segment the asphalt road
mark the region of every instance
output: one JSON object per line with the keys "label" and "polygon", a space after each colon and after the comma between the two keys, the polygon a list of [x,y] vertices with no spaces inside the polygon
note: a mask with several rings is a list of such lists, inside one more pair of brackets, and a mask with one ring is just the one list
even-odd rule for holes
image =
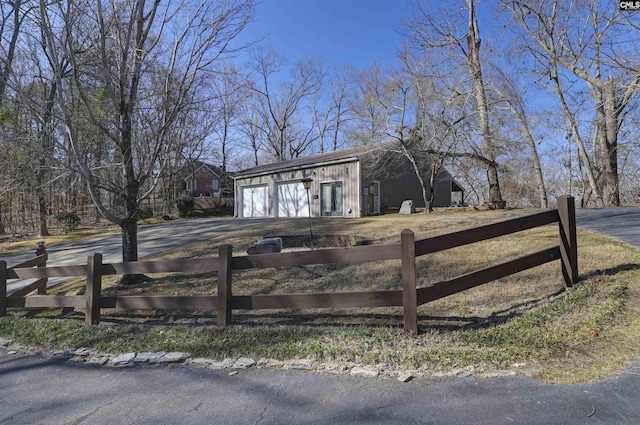
{"label": "asphalt road", "polygon": [[640,207],[621,207],[619,208],[595,209],[576,209],[576,217],[578,226],[590,229],[600,233],[615,237],[624,241],[636,247],[640,248]]}
{"label": "asphalt road", "polygon": [[596,383],[583,385],[548,385],[529,378],[518,377],[489,379],[463,378],[423,378],[404,383],[398,381],[298,371],[277,371],[266,369],[247,369],[232,377],[227,372],[198,369],[136,367],[123,369],[81,366],[66,362],[47,360],[34,356],[7,356],[0,352],[0,422],[4,425],[31,424],[93,424],[191,424],[195,425],[258,424],[266,425],[309,424],[529,424],[637,424],[640,417],[640,364],[636,364],[625,373]]}
{"label": "asphalt road", "polygon": [[[139,257],[150,255],[228,232],[265,224],[265,219],[208,218],[202,219],[167,221],[160,224],[138,226]],[[104,261],[113,262],[122,261],[121,233],[92,238],[77,242],[73,242],[66,245],[47,248],[49,256],[48,265],[59,265],[78,264],[78,260],[96,252],[102,253]],[[34,257],[32,252],[19,255],[9,256],[2,259],[7,261],[9,266]]]}
{"label": "asphalt road", "polygon": [[[640,360],[621,374],[595,383],[574,385],[554,385],[523,377],[479,378],[417,378],[405,384],[398,381],[299,371],[280,371],[252,368],[231,377],[228,372],[199,369],[138,367],[120,369],[95,367],[45,359],[39,356],[11,355],[0,349],[0,421],[3,425],[26,424],[267,424],[592,424],[640,424]],[[621,209],[608,212],[601,210],[585,210],[577,212],[579,225],[603,231],[640,247],[640,240],[633,236],[640,225],[640,209]],[[223,231],[224,226],[238,226],[234,221],[218,223],[218,231]],[[196,233],[202,237],[202,228]]]}

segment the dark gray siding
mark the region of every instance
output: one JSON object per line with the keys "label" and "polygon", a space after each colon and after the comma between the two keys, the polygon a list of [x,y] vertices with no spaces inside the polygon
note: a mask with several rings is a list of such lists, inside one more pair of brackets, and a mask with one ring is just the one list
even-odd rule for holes
{"label": "dark gray siding", "polygon": [[[383,161],[384,166],[379,162],[365,159],[362,163],[362,186],[367,187],[371,181],[380,181],[381,210],[384,212],[386,208],[395,209],[399,208],[404,200],[413,200],[415,208],[424,208],[425,204],[421,185],[411,164],[406,160],[396,158],[392,161]],[[444,169],[436,177],[434,188],[435,194],[433,207],[451,206],[451,175]],[[423,172],[423,178],[428,179],[430,172],[427,167]],[[425,196],[429,196],[428,188]]]}

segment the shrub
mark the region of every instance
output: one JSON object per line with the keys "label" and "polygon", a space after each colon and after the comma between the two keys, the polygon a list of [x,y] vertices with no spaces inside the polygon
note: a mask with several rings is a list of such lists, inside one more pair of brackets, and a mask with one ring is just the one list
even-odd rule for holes
{"label": "shrub", "polygon": [[195,206],[195,202],[193,197],[189,195],[186,195],[176,199],[176,206],[178,210],[179,217],[188,217],[193,215],[194,210]]}
{"label": "shrub", "polygon": [[138,218],[139,220],[143,220],[153,218],[153,211],[151,207],[147,205],[145,206],[141,206],[138,210]]}
{"label": "shrub", "polygon": [[234,209],[232,205],[227,205],[223,204],[216,206],[213,210],[213,211],[212,215],[218,217],[229,216],[233,216],[234,212]]}
{"label": "shrub", "polygon": [[66,211],[62,211],[54,214],[54,219],[58,225],[62,226],[64,233],[68,234],[74,231],[80,224],[80,217],[74,212]]}

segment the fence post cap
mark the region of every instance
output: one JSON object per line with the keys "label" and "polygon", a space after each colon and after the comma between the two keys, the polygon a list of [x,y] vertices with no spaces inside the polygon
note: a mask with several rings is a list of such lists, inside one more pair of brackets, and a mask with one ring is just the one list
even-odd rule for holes
{"label": "fence post cap", "polygon": [[37,243],[37,247],[35,253],[38,256],[46,253],[45,241],[38,241]]}

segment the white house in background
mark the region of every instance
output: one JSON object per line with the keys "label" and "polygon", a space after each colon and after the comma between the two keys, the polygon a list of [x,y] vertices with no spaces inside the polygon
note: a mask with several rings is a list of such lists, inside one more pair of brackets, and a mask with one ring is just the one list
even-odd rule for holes
{"label": "white house in background", "polygon": [[[344,150],[318,154],[246,169],[234,173],[235,217],[292,217],[325,216],[356,217],[380,214],[386,211],[399,209],[403,201],[411,199],[417,208],[425,207],[421,187],[412,167],[404,160],[379,160],[389,154],[380,148],[364,146]],[[462,187],[455,181],[447,170],[443,169],[436,175],[434,206],[439,207],[452,205],[452,192],[460,192],[460,200],[464,200]],[[308,194],[302,183],[302,179],[312,179]]]}

